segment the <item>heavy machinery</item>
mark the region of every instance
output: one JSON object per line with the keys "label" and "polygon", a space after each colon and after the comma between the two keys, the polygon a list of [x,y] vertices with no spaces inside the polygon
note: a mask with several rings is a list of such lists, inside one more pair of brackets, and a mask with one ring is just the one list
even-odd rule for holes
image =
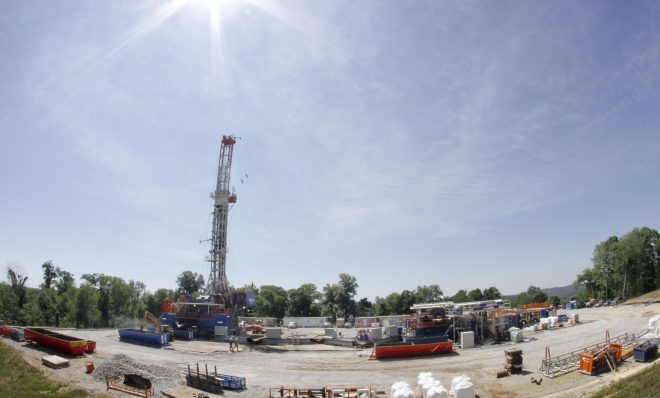
{"label": "heavy machinery", "polygon": [[215,335],[228,335],[232,328],[236,326],[233,320],[234,309],[226,275],[228,212],[237,199],[236,194],[230,190],[230,181],[233,147],[236,142],[236,137],[229,135],[223,135],[220,150],[216,188],[210,195],[213,200],[213,224],[211,234],[211,248],[205,260],[211,264],[208,281],[204,295],[200,297],[187,299],[175,303],[170,299],[165,301],[160,319],[160,324],[171,326],[175,331],[180,330],[196,330],[199,337],[211,338]]}

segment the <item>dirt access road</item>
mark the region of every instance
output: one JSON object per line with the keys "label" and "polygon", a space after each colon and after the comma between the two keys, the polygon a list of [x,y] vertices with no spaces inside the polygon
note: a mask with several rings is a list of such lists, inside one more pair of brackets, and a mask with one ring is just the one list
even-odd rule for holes
{"label": "dirt access road", "polygon": [[[224,397],[268,397],[270,388],[282,386],[316,388],[324,386],[372,386],[389,394],[390,386],[398,380],[415,385],[418,372],[431,372],[449,389],[452,377],[465,374],[472,379],[478,397],[575,397],[584,395],[618,378],[634,373],[649,365],[636,363],[631,359],[627,360],[616,374],[607,373],[599,376],[586,376],[576,371],[553,379],[544,377],[540,385],[530,383],[530,376],[537,379],[542,376],[537,373],[547,346],[555,356],[603,341],[607,329],[612,336],[630,332],[638,333],[647,327],[649,318],[660,313],[660,303],[650,305],[620,306],[577,310],[581,323],[577,325],[536,332],[524,332],[524,343],[490,344],[465,350],[457,349],[456,354],[433,357],[393,360],[370,360],[371,349],[362,350],[324,345],[241,346],[241,352],[230,352],[228,344],[202,341],[176,341],[166,348],[159,349],[119,342],[117,330],[70,330],[62,332],[97,341],[97,353],[85,358],[72,359],[70,368],[55,370],[41,366],[40,358],[54,353],[29,344],[3,340],[20,352],[28,361],[40,367],[55,379],[89,391],[96,396],[125,397],[131,396],[114,390],[106,392],[103,375],[114,369],[136,369],[152,379],[158,395],[163,388],[184,384],[183,373],[187,365],[206,364],[217,367],[219,373],[246,377],[247,389],[240,392],[225,390]],[[522,348],[526,374],[496,379],[492,373],[503,368],[505,348]],[[297,333],[313,337],[320,330],[298,329],[294,331],[285,330],[284,336]],[[93,361],[97,369],[92,375],[84,374],[84,366],[87,361]],[[347,336],[356,332],[346,329],[339,329]]]}

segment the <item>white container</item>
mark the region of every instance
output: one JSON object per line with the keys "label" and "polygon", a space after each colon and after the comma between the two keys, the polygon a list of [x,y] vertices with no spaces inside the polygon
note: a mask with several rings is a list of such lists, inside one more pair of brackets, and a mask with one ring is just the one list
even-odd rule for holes
{"label": "white container", "polygon": [[214,335],[217,336],[223,337],[228,335],[228,330],[227,326],[215,326]]}
{"label": "white container", "polygon": [[282,329],[280,328],[266,328],[266,338],[271,339],[280,339],[282,335]]}
{"label": "white container", "polygon": [[461,347],[462,349],[475,347],[474,346],[474,334],[473,330],[468,332],[461,332]]}
{"label": "white container", "polygon": [[385,328],[385,336],[388,337],[394,337],[398,336],[398,327],[395,325],[390,325]]}
{"label": "white container", "polygon": [[455,388],[459,383],[464,382],[471,382],[471,380],[468,376],[464,375],[460,375],[453,378],[452,381],[450,392],[453,395],[455,395]]}
{"label": "white container", "polygon": [[471,382],[467,381],[462,381],[455,386],[454,391],[454,398],[475,398],[474,386]]}
{"label": "white container", "polygon": [[521,330],[515,330],[510,332],[510,339],[512,342],[519,343],[523,342],[523,331]]}
{"label": "white container", "polygon": [[381,340],[382,338],[382,328],[378,327],[379,328],[373,328],[369,330],[368,334],[371,340]]}

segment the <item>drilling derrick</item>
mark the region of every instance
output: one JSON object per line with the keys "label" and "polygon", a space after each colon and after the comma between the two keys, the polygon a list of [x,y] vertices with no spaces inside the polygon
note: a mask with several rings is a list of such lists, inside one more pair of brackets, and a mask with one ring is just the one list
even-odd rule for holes
{"label": "drilling derrick", "polygon": [[231,204],[236,203],[236,195],[230,191],[230,178],[233,148],[236,141],[233,136],[223,136],[220,153],[216,189],[210,195],[214,202],[213,207],[213,222],[210,255],[206,259],[212,264],[208,280],[207,291],[212,301],[230,308],[229,288],[226,273],[227,243],[227,234],[228,212]]}

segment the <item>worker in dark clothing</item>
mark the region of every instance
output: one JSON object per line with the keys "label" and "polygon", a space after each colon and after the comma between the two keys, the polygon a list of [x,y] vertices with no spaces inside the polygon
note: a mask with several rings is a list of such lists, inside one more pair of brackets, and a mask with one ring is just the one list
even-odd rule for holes
{"label": "worker in dark clothing", "polygon": [[231,352],[238,352],[239,350],[238,337],[236,331],[237,330],[232,330],[232,334],[229,338],[229,348]]}

